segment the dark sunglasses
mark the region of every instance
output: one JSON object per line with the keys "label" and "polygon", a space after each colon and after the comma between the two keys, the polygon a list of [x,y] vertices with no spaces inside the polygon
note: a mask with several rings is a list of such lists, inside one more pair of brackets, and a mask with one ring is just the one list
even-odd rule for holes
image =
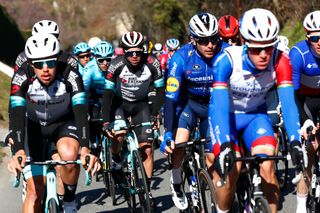
{"label": "dark sunglasses", "polygon": [[50,59],[42,60],[32,61],[33,66],[38,69],[42,69],[44,65],[47,65],[48,68],[54,68],[57,64],[57,60],[56,58],[54,59]]}
{"label": "dark sunglasses", "polygon": [[143,52],[144,51],[128,51],[126,52],[125,53],[126,57],[136,57],[134,56],[138,57],[142,56]]}
{"label": "dark sunglasses", "polygon": [[89,52],[88,54],[80,55],[77,57],[81,59],[86,58],[90,58],[91,56],[91,54]]}
{"label": "dark sunglasses", "polygon": [[204,37],[194,38],[194,39],[199,45],[206,46],[211,42],[213,44],[215,44],[218,40],[218,36],[211,36],[209,37]]}
{"label": "dark sunglasses", "polygon": [[103,64],[105,60],[107,63],[111,62],[112,58],[108,57],[104,58],[97,58],[97,62],[100,64]]}
{"label": "dark sunglasses", "polygon": [[249,51],[253,54],[257,54],[257,55],[261,53],[263,50],[267,53],[269,53],[273,51],[274,47],[275,46],[269,46],[267,47],[249,47]]}
{"label": "dark sunglasses", "polygon": [[318,42],[320,39],[320,35],[310,35],[312,36],[307,36],[311,42]]}

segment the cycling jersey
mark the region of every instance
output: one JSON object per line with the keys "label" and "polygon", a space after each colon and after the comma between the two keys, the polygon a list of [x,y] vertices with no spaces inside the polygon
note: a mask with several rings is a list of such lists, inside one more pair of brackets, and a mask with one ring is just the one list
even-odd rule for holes
{"label": "cycling jersey", "polygon": [[201,56],[198,52],[195,46],[191,44],[187,44],[183,46],[175,52],[170,61],[169,70],[166,88],[165,119],[165,128],[167,132],[172,132],[174,128],[174,123],[173,119],[176,112],[176,106],[181,95],[187,94],[188,98],[192,99],[199,103],[208,104],[210,95],[209,89],[212,84],[214,79],[213,76],[213,63],[216,59],[218,54],[222,50],[229,45],[223,42],[218,42],[216,49],[216,56],[212,59],[207,59]]}
{"label": "cycling jersey", "polygon": [[76,122],[79,135],[79,141],[81,146],[88,146],[88,135],[87,108],[87,102],[82,80],[80,75],[77,70],[72,69],[71,66],[58,60],[55,79],[47,86],[43,85],[37,78],[31,66],[27,66],[27,70],[23,69],[19,69],[14,75],[12,79],[10,99],[10,127],[14,141],[13,150],[16,151],[24,148],[25,120],[26,117],[34,122],[44,126],[63,120],[74,119]]}
{"label": "cycling jersey", "polygon": [[313,52],[308,41],[304,40],[294,45],[290,51],[290,57],[292,60],[292,67],[294,88],[299,94],[304,95],[320,95],[320,56]]}
{"label": "cycling jersey", "polygon": [[[261,125],[263,127],[254,131],[247,130],[249,135],[251,131],[251,143],[254,143],[261,136],[271,136],[272,127],[269,119],[265,119],[266,109],[266,105],[265,98],[268,91],[277,83],[279,96],[282,106],[283,117],[289,140],[300,140],[299,131],[300,127],[298,113],[294,100],[290,60],[287,54],[277,50],[274,51],[269,65],[267,69],[262,71],[257,70],[251,61],[244,46],[233,46],[225,49],[225,53],[218,58],[215,64],[215,73],[214,77],[215,81],[211,90],[211,95],[209,111],[209,120],[211,127],[211,135],[215,142],[214,151],[215,155],[219,153],[221,143],[237,140],[230,137],[230,123],[234,123],[238,126],[234,127],[237,131],[243,128],[256,128]],[[256,115],[261,120],[253,125],[249,121],[256,122],[251,115]],[[239,122],[246,122],[242,127]],[[248,144],[249,149],[253,144]],[[246,117],[242,115],[251,116]]]}
{"label": "cycling jersey", "polygon": [[[107,74],[107,71],[105,72],[100,69],[95,59],[90,61],[89,61],[87,65],[86,66],[86,71],[84,72],[82,76],[85,89],[85,90],[89,92],[89,100],[91,100],[98,103],[98,99],[102,98],[102,96],[103,92],[106,87],[106,79],[105,75]],[[102,101],[103,100],[99,101],[102,102]]]}
{"label": "cycling jersey", "polygon": [[125,56],[119,56],[111,61],[108,69],[108,73],[106,77],[106,88],[104,92],[103,101],[103,118],[104,122],[110,122],[110,106],[111,94],[114,92],[115,95],[119,97],[123,100],[127,102],[134,102],[143,100],[147,101],[150,86],[152,83],[157,91],[157,96],[158,96],[152,104],[152,115],[157,115],[158,111],[159,111],[162,104],[164,89],[164,82],[160,67],[159,61],[153,57],[149,57],[146,59],[141,61],[140,65],[133,67],[127,60]]}
{"label": "cycling jersey", "polygon": [[164,76],[164,79],[167,79],[168,72],[169,66],[170,61],[171,57],[169,53],[163,53],[165,54],[161,54],[160,57],[160,64],[163,76]]}
{"label": "cycling jersey", "polygon": [[293,46],[290,52],[290,57],[292,61],[293,73],[293,78],[294,88],[296,91],[296,102],[299,110],[300,116],[300,121],[303,125],[307,119],[311,119],[315,125],[317,122],[317,118],[320,107],[319,105],[320,95],[320,56],[315,53],[310,46],[310,43],[305,40],[299,42]]}

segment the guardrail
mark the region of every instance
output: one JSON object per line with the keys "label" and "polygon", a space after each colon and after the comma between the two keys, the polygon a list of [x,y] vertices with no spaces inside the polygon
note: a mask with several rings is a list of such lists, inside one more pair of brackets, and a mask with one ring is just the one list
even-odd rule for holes
{"label": "guardrail", "polygon": [[12,78],[12,77],[14,73],[14,72],[13,68],[1,62],[0,63],[0,71],[7,75],[11,78]]}

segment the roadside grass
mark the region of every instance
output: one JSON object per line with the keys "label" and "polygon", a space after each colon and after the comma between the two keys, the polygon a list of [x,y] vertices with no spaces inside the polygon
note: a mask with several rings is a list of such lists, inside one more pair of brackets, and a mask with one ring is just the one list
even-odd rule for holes
{"label": "roadside grass", "polygon": [[[8,128],[8,108],[10,89],[10,77],[9,77],[1,72],[0,73],[0,128]],[[0,148],[0,162],[2,162],[2,158],[6,155],[1,146]]]}

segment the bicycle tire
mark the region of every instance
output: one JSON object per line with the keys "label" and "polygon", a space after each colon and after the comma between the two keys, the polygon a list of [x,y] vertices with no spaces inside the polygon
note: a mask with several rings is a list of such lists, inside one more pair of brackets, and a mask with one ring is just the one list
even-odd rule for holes
{"label": "bicycle tire", "polygon": [[128,207],[130,212],[135,212],[136,207],[136,203],[135,194],[133,193],[131,193],[134,188],[134,187],[132,184],[131,172],[130,172],[128,164],[127,158],[122,162],[122,166],[124,175],[124,180],[125,186],[122,186],[123,190],[124,189],[126,201],[127,201]]}
{"label": "bicycle tire", "polygon": [[103,153],[105,161],[106,161],[105,164],[104,174],[105,186],[109,196],[110,196],[112,201],[112,205],[115,205],[116,203],[115,190],[116,186],[115,185],[115,181],[112,175],[111,170],[112,155],[111,148],[108,144],[109,144],[109,141],[106,137],[105,140],[101,141],[103,142],[102,148],[103,146]]}
{"label": "bicycle tire", "polygon": [[51,198],[48,202],[48,213],[58,213],[59,211],[59,209],[58,204],[57,204],[55,199]]}
{"label": "bicycle tire", "polygon": [[253,213],[271,213],[271,210],[267,201],[265,198],[260,197],[255,199],[255,205],[253,209]]}
{"label": "bicycle tire", "polygon": [[141,210],[141,212],[146,213],[150,213],[152,209],[151,206],[151,202],[149,196],[149,191],[145,171],[140,154],[138,150],[133,150],[132,153],[132,160],[134,163],[133,173],[134,175],[134,187],[137,193]]}
{"label": "bicycle tire", "polygon": [[198,183],[199,196],[200,204],[200,212],[206,212],[204,213],[211,212],[209,213],[218,211],[217,210],[216,207],[216,195],[212,180],[211,179],[210,175],[208,173],[205,169],[200,168],[197,173],[198,173],[198,179],[197,177]]}
{"label": "bicycle tire", "polygon": [[[276,161],[275,162],[276,170],[276,174],[279,184],[281,190],[283,190],[287,187],[286,186],[288,179],[288,161],[278,160]],[[278,130],[278,135],[277,139],[279,146],[278,155],[281,156],[286,156],[288,153],[288,147],[285,133],[283,129],[284,128],[279,127]]]}

